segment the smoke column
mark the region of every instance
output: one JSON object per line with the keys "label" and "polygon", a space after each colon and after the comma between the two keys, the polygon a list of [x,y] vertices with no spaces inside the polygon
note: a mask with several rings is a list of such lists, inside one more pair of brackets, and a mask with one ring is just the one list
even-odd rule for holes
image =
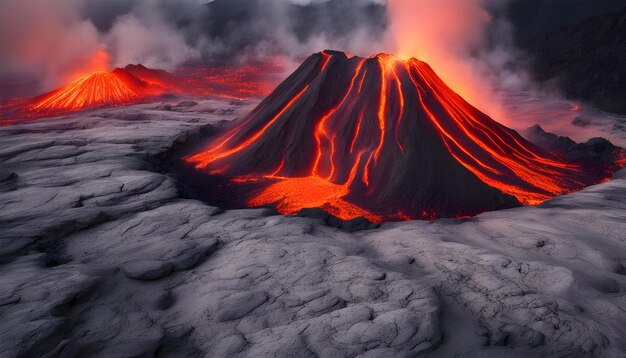
{"label": "smoke column", "polygon": [[[49,90],[68,82],[93,67],[90,60],[104,51],[110,56],[109,67],[138,63],[155,68],[172,69],[190,60],[225,57],[238,58],[272,56],[285,56],[297,62],[311,53],[328,48],[347,51],[364,56],[370,56],[380,52],[389,52],[403,58],[415,57],[430,64],[447,83],[471,103],[500,121],[507,122],[491,87],[494,72],[498,75],[511,58],[510,51],[492,51],[485,36],[494,21],[485,7],[496,0],[388,0],[388,33],[385,41],[381,35],[385,29],[375,30],[370,26],[374,19],[365,15],[364,8],[376,0],[343,1],[327,7],[327,3],[313,2],[319,15],[303,25],[291,0],[250,1],[252,18],[216,38],[203,31],[209,20],[201,15],[208,8],[192,0],[101,0],[0,0],[0,73],[40,78],[41,90]],[[338,33],[328,31],[337,21],[337,14],[350,14],[350,28]],[[176,25],[182,14],[192,14],[191,25],[182,28]],[[108,27],[100,24],[101,17],[110,19]],[[310,36],[297,35],[298,31],[310,31]],[[97,11],[86,11],[98,3]],[[254,39],[246,44],[245,39]]]}
{"label": "smoke column", "polygon": [[506,122],[504,112],[495,97],[491,85],[493,78],[487,72],[492,74],[498,70],[490,67],[483,58],[476,57],[488,47],[486,36],[487,27],[492,23],[492,18],[486,9],[486,0],[436,0],[387,0],[390,42],[395,55],[402,58],[414,57],[428,63],[448,85],[469,102],[498,120]]}

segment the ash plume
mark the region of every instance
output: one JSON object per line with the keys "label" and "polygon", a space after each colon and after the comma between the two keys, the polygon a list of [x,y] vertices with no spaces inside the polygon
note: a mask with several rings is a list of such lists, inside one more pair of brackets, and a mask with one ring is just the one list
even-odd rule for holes
{"label": "ash plume", "polygon": [[464,98],[493,117],[505,122],[507,117],[498,97],[493,83],[498,83],[500,87],[525,87],[529,85],[528,77],[518,64],[521,54],[514,46],[512,26],[502,14],[509,1],[479,0],[460,1],[456,0],[388,0],[387,5],[390,22],[389,31],[389,41],[396,54],[404,58],[414,57],[429,63],[442,78]]}
{"label": "ash plume", "polygon": [[[166,69],[171,69],[199,55],[198,51],[185,40],[185,36],[169,19],[174,12],[163,1],[153,0],[76,0],[50,1],[44,0],[7,0],[0,3],[0,78],[36,78],[40,85],[39,91],[49,90],[75,78],[77,74],[93,69],[93,59],[103,51],[107,53],[109,60],[106,67],[124,66],[130,63],[140,63]],[[190,2],[180,2],[179,10],[191,6]]]}
{"label": "ash plume", "polygon": [[169,70],[190,62],[215,62],[234,64],[257,59],[282,58],[288,72],[310,54],[325,49],[336,49],[363,56],[386,52],[405,57],[415,57],[430,63],[443,78],[472,103],[497,118],[506,119],[492,86],[494,82],[508,86],[528,85],[527,76],[513,65],[519,54],[513,45],[511,25],[501,14],[508,1],[482,0],[457,1],[399,0],[378,1],[370,0],[295,1],[291,0],[215,0],[205,4],[195,0],[66,0],[55,2],[44,0],[5,0],[0,5],[0,78],[9,74],[38,79],[42,90],[49,90],[70,80],[78,73],[88,70],[92,58],[103,50],[110,56],[109,67],[138,63],[151,67]]}
{"label": "ash plume", "polygon": [[170,69],[191,61],[244,61],[248,59],[280,56],[299,61],[311,53],[324,48],[338,48],[367,55],[380,44],[385,28],[383,7],[367,0],[359,1],[335,0],[328,2],[314,2],[304,5],[286,0],[217,0],[204,4],[194,0],[167,1],[163,0],[66,0],[55,2],[44,0],[7,0],[0,3],[0,77],[36,78],[40,84],[40,90],[49,90],[74,78],[76,74],[88,70],[92,57],[104,49],[110,56],[110,67],[139,63],[151,67]]}

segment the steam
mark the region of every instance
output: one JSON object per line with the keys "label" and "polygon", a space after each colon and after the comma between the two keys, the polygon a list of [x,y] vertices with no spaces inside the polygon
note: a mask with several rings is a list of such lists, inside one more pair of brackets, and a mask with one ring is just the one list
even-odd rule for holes
{"label": "steam", "polygon": [[[193,17],[191,22],[183,30],[200,51],[204,58],[219,58],[236,59],[241,61],[279,56],[298,63],[311,54],[326,49],[333,49],[345,51],[364,56],[370,56],[383,47],[385,27],[379,24],[385,20],[382,10],[378,19],[366,13],[367,7],[375,3],[373,0],[335,1],[274,0],[248,0],[250,14],[239,14],[235,17],[251,17],[245,20],[237,20],[223,24],[223,31],[218,31],[217,35],[211,33],[211,24],[205,23],[207,17],[203,14]],[[303,18],[304,4],[316,7]]]}
{"label": "steam", "polygon": [[199,58],[200,54],[198,50],[187,44],[185,37],[172,25],[168,23],[164,15],[158,8],[156,0],[148,0],[139,4],[132,13],[119,16],[114,23],[109,33],[103,39],[108,45],[110,50],[115,56],[115,66],[123,66],[130,64],[141,63],[149,67],[167,69],[171,69],[191,59]]}
{"label": "steam", "polygon": [[78,0],[55,1],[39,0],[5,0],[0,3],[0,75],[12,74],[37,76],[42,79],[44,86],[54,85],[90,65],[90,60],[96,53],[101,45],[98,32],[92,23],[81,18],[80,11],[82,3]]}
{"label": "steam", "polygon": [[[209,61],[220,59],[228,63],[279,56],[295,65],[313,52],[328,48],[338,49],[369,57],[382,47],[384,28],[372,30],[372,16],[366,16],[363,11],[373,0],[337,1],[322,5],[320,1],[267,0],[248,0],[251,5],[250,18],[238,24],[224,23],[226,30],[216,36],[207,31],[213,24],[209,21],[220,22],[219,16],[207,17],[208,6],[202,6],[203,0],[1,0],[0,5],[0,78],[12,77],[37,78],[41,85],[40,91],[50,90],[75,78],[79,74],[94,69],[93,62],[101,63],[102,53],[108,54],[107,66],[124,66],[131,63],[141,63],[149,67],[171,70],[189,61]],[[293,16],[304,3],[316,4],[318,11],[310,23],[303,24]],[[221,6],[241,6],[240,2],[221,1]],[[341,25],[345,28],[338,33],[329,30]]]}
{"label": "steam", "polygon": [[[41,78],[42,89],[51,89],[92,68],[93,59],[104,53],[109,54],[108,66],[124,66],[131,63],[141,63],[149,67],[171,70],[189,61],[222,59],[229,63],[281,56],[290,70],[309,54],[328,48],[346,51],[363,56],[370,56],[380,52],[391,52],[400,57],[414,57],[428,62],[451,87],[474,105],[500,120],[505,118],[492,84],[517,85],[525,82],[524,76],[510,67],[516,55],[510,36],[510,27],[506,21],[492,18],[493,8],[507,2],[492,0],[387,0],[388,34],[383,23],[375,23],[377,17],[384,19],[384,14],[373,15],[365,11],[376,2],[371,0],[308,2],[316,6],[315,12],[303,22],[299,6],[292,0],[249,0],[248,15],[241,23],[220,22],[220,14],[207,16],[208,7],[199,5],[198,0],[109,0],[105,6],[104,0],[5,0],[0,3],[0,74],[17,73]],[[241,6],[221,0],[221,6]],[[104,13],[108,6],[121,13]],[[104,18],[110,19],[108,24],[101,25]],[[487,33],[499,35],[487,37]]]}
{"label": "steam", "polygon": [[[504,87],[518,87],[527,85],[527,76],[512,65],[518,55],[513,44],[511,26],[505,19],[496,19],[491,15],[495,7],[506,5],[506,1],[472,0],[459,1],[455,0],[388,0],[387,4],[390,21],[389,33],[391,45],[395,49],[394,54],[404,58],[414,57],[430,64],[442,79],[466,100],[500,121],[507,122],[506,115],[493,84],[497,83]],[[489,33],[497,36],[488,37]]]}
{"label": "steam", "polygon": [[118,66],[124,66],[131,63],[140,63],[157,68],[172,69],[185,62],[199,57],[199,51],[187,43],[184,35],[167,19],[168,15],[158,0],[125,0],[121,1],[129,4],[130,12],[113,15],[114,21],[107,31],[99,31],[92,20],[85,13],[87,2],[101,0],[66,0],[60,1],[38,0],[3,0],[0,4],[0,78],[17,77],[39,79],[41,90],[49,90],[69,81],[87,71]]}

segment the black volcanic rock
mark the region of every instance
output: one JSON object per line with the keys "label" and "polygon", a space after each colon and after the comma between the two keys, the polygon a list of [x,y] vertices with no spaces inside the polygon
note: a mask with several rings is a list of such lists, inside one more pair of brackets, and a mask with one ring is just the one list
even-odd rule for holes
{"label": "black volcanic rock", "polygon": [[143,81],[148,83],[154,85],[170,86],[179,82],[178,78],[172,74],[164,70],[148,68],[141,64],[133,65],[135,64],[128,64],[124,69],[129,73]]}
{"label": "black volcanic rock", "polygon": [[536,79],[545,82],[554,82],[568,97],[589,102],[605,111],[619,113],[626,113],[626,52],[626,42],[624,38],[626,31],[626,10],[594,17],[581,23],[564,28],[549,34],[539,36],[527,45],[525,49],[534,56],[533,73]]}
{"label": "black volcanic rock", "polygon": [[[550,201],[553,205],[489,213],[470,220],[441,220],[430,223],[409,222],[383,225],[380,229],[353,234],[325,227],[318,220],[267,215],[267,210],[222,210],[182,196],[176,179],[161,170],[163,154],[173,155],[179,141],[201,135],[210,126],[246,114],[245,106],[212,100],[213,113],[157,111],[153,104],[113,108],[0,128],[0,172],[18,174],[10,189],[0,185],[0,353],[1,357],[154,357],[262,357],[451,356],[456,352],[485,357],[622,357],[626,356],[626,320],[619,291],[625,282],[626,171],[614,179],[589,189]],[[147,281],[129,279],[117,269],[128,262],[171,261],[176,272],[160,279]],[[267,294],[268,299],[250,311],[245,292],[253,292],[252,302]],[[225,311],[238,312],[236,321],[222,321]],[[62,256],[72,261],[50,267],[49,261]],[[222,110],[234,107],[237,112],[225,115]],[[145,120],[128,121],[130,114]],[[207,246],[216,251],[208,257]],[[607,320],[607,310],[616,313]]]}
{"label": "black volcanic rock", "polygon": [[[227,58],[241,55],[242,50],[259,46],[266,52],[281,54],[288,53],[293,55],[293,49],[285,45],[284,37],[287,33],[303,44],[313,39],[322,37],[335,40],[341,38],[349,42],[357,31],[366,31],[372,40],[381,39],[385,34],[387,26],[386,6],[368,1],[342,0],[316,1],[304,5],[289,1],[239,0],[214,0],[203,5],[193,13],[180,19],[177,24],[195,41],[208,38],[219,43],[211,52],[210,56],[223,56]],[[277,20],[285,27],[276,27]]]}
{"label": "black volcanic rock", "polygon": [[564,153],[569,151],[578,144],[571,139],[571,138],[563,136],[558,136],[555,134],[546,132],[540,125],[535,125],[525,130],[525,138],[531,142],[539,146],[548,150],[558,151]]}

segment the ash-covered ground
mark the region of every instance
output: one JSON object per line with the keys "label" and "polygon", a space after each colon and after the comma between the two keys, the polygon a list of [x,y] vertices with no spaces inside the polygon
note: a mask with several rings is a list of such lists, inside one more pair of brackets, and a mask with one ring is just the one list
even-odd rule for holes
{"label": "ash-covered ground", "polygon": [[626,171],[617,172],[613,180],[539,205],[487,213],[465,220],[419,221],[385,224],[379,228],[351,233],[330,227],[319,219],[280,216],[267,209],[223,210],[186,197],[178,182],[163,169],[183,146],[214,131],[224,120],[232,120],[248,112],[256,104],[210,100],[169,105],[148,104],[99,110],[0,128],[0,356],[177,357],[181,356],[236,357],[432,357],[625,356],[626,346]]}

